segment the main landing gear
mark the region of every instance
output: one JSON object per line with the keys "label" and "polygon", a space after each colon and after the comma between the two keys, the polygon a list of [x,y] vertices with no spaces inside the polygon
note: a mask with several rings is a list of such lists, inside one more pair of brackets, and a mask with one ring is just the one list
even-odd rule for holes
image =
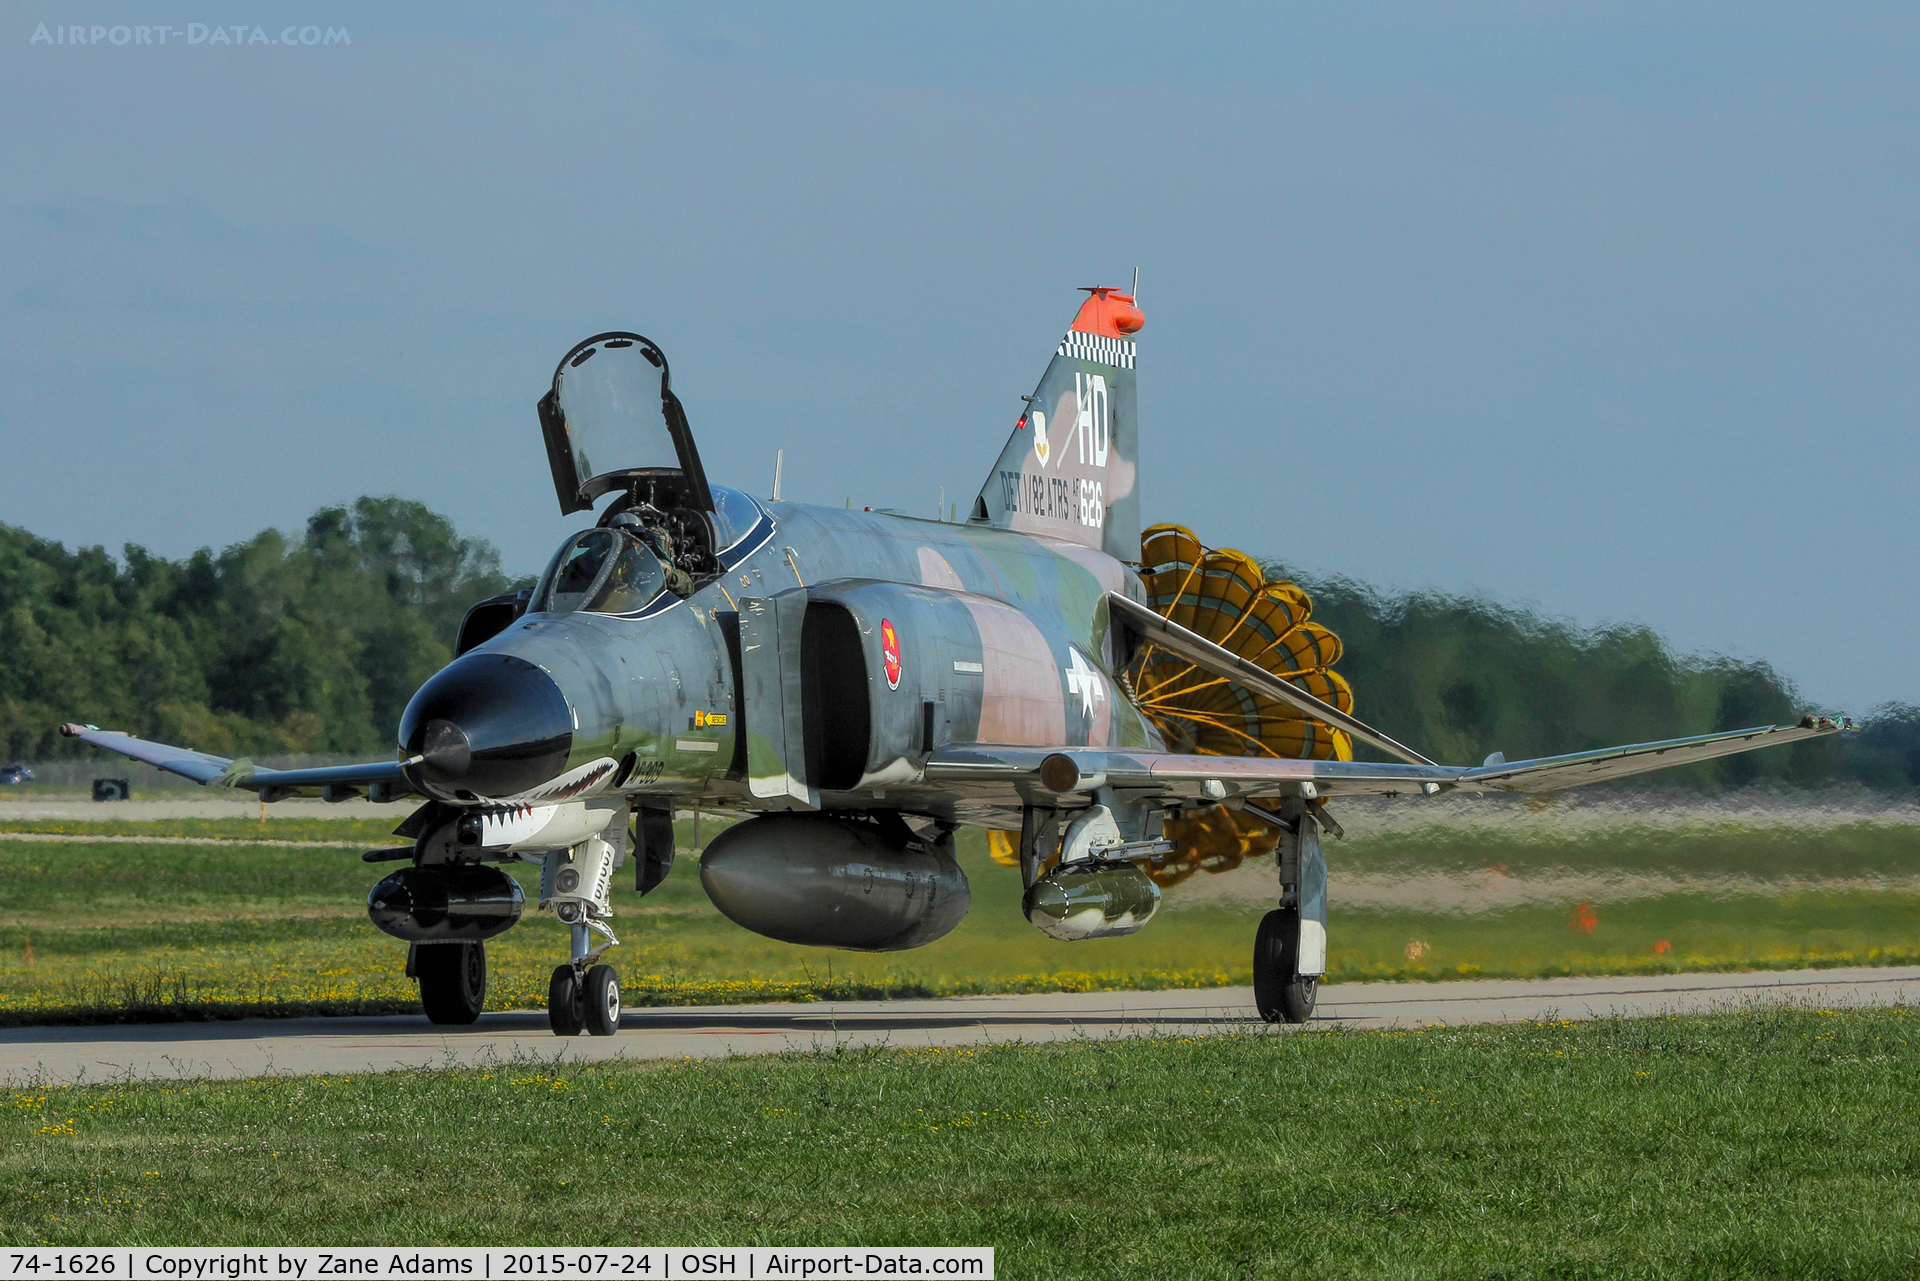
{"label": "main landing gear", "polygon": [[1319,841],[1321,815],[1296,798],[1285,802],[1278,817],[1281,830],[1277,848],[1281,887],[1280,906],[1264,915],[1256,934],[1253,959],[1254,995],[1259,1014],[1268,1023],[1302,1024],[1314,1013],[1319,979],[1326,972],[1326,867]]}
{"label": "main landing gear", "polygon": [[438,1025],[470,1025],[477,1020],[484,1006],[487,984],[487,969],[484,942],[414,944],[409,969],[417,977],[422,1004],[429,1021]]}

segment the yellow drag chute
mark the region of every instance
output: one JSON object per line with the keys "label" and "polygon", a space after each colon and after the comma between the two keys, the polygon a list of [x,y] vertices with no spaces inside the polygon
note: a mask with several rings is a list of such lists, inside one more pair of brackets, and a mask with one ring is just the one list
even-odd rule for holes
{"label": "yellow drag chute", "polygon": [[[1142,534],[1142,576],[1150,606],[1163,616],[1347,713],[1353,709],[1352,689],[1332,667],[1341,656],[1341,643],[1333,633],[1310,619],[1312,604],[1306,592],[1291,582],[1270,579],[1255,560],[1238,551],[1206,548],[1191,531],[1176,525],[1157,525]],[[1197,754],[1352,760],[1351,737],[1293,708],[1210,673],[1151,644],[1135,658],[1124,678],[1139,707],[1161,732],[1170,751]],[[1147,865],[1155,882],[1170,886],[1197,871],[1222,872],[1275,849],[1278,834],[1270,825],[1219,806],[1166,820],[1165,836],[1176,848],[1159,866]],[[997,862],[1018,866],[1017,833],[990,832],[989,850]]]}
{"label": "yellow drag chute", "polygon": [[[1343,652],[1337,636],[1311,620],[1311,599],[1296,584],[1268,579],[1260,565],[1239,551],[1205,548],[1191,531],[1175,525],[1158,525],[1143,535],[1142,581],[1155,612],[1347,713],[1354,702],[1349,684],[1331,669]],[[1349,735],[1311,719],[1296,709],[1204,671],[1167,651],[1148,645],[1129,673],[1137,703],[1162,731],[1171,751],[1202,754],[1350,760],[1353,752]]]}

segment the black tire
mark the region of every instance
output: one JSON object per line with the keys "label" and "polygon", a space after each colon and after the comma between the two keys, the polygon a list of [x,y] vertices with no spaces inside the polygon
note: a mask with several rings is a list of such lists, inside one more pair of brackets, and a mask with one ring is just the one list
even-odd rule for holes
{"label": "black tire", "polygon": [[565,1037],[577,1036],[583,1029],[583,1013],[580,999],[582,992],[573,967],[569,964],[557,967],[552,974],[549,987],[548,1008],[550,1027],[555,1035]]}
{"label": "black tire", "polygon": [[581,995],[581,1004],[586,1029],[592,1036],[612,1036],[618,1031],[621,1011],[621,998],[615,970],[610,965],[601,964],[591,967],[586,973]]}
{"label": "black tire", "polygon": [[422,1005],[431,1023],[438,1025],[472,1025],[483,1010],[487,987],[487,971],[484,942],[423,944],[416,949],[415,966]]}
{"label": "black tire", "polygon": [[1317,995],[1317,977],[1303,977],[1298,974],[1299,913],[1297,909],[1282,908],[1271,911],[1264,916],[1256,934],[1253,963],[1255,1001],[1261,1017],[1269,1023],[1303,1024],[1313,1011]]}

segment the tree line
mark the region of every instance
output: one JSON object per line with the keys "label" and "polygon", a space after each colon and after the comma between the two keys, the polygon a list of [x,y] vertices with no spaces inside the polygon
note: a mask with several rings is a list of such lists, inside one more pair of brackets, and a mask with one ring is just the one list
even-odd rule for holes
{"label": "tree line", "polygon": [[[129,544],[117,560],[100,547],[73,549],[0,524],[0,753],[8,762],[78,754],[54,727],[76,719],[226,756],[319,753],[384,755],[411,692],[450,658],[459,621],[470,603],[524,584],[503,573],[496,550],[419,503],[385,496],[315,511],[300,537],[269,530],[219,552],[207,548],[174,562]],[[1495,750],[1509,760],[1795,720],[1812,710],[1791,683],[1765,663],[1673,651],[1652,629],[1634,623],[1588,629],[1488,600],[1423,592],[1387,595],[1345,578],[1317,578],[1271,567],[1311,591],[1317,619],[1341,636],[1359,715],[1437,760],[1475,764]],[[1861,733],[1687,767],[1661,781],[1704,788],[1769,780],[1807,787],[1847,779],[1890,793],[1920,786],[1920,708],[1891,703],[1871,712]]]}
{"label": "tree line", "polygon": [[0,734],[6,760],[44,759],[77,754],[76,745],[57,736],[58,723],[79,720],[225,756],[306,753],[387,754],[404,704],[421,682],[450,659],[456,630],[468,603],[519,585],[502,572],[496,550],[482,540],[462,538],[451,521],[414,501],[365,497],[313,513],[301,538],[269,529],[219,552],[204,549],[176,562],[129,544],[118,562],[99,546],[71,550],[17,528],[0,524]]}

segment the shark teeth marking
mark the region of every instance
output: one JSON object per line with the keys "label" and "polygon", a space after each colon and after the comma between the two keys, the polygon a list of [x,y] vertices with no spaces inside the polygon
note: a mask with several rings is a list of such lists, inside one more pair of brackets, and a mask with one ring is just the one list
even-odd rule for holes
{"label": "shark teeth marking", "polygon": [[613,758],[603,757],[579,767],[538,788],[522,794],[522,799],[530,801],[570,799],[588,792],[610,776],[618,766]]}

